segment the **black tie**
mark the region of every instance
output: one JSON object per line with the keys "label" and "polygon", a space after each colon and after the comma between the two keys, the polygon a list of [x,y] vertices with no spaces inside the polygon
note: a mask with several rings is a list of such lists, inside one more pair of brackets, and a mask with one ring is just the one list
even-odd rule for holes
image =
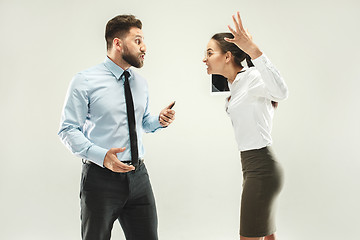
{"label": "black tie", "polygon": [[137,142],[136,125],[135,120],[134,105],[132,95],[129,84],[129,77],[130,75],[128,71],[124,71],[123,75],[125,76],[124,87],[126,103],[128,122],[130,139],[130,143],[131,157],[132,165],[136,167],[138,164],[138,147]]}

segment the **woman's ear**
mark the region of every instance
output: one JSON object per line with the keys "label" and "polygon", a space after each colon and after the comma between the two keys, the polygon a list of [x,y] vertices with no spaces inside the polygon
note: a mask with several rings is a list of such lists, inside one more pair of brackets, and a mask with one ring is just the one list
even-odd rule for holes
{"label": "woman's ear", "polygon": [[233,57],[231,52],[229,51],[228,50],[225,54],[225,62],[228,63],[231,61],[232,57]]}

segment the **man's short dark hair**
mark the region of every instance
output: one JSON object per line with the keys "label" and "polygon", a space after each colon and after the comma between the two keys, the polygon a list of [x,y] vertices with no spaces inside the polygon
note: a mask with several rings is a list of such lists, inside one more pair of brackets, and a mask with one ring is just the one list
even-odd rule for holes
{"label": "man's short dark hair", "polygon": [[109,49],[112,47],[112,43],[114,38],[118,38],[123,39],[132,27],[135,27],[141,29],[142,27],[142,22],[134,16],[132,15],[119,15],[115,17],[108,21],[105,32],[105,37],[107,45],[107,49]]}

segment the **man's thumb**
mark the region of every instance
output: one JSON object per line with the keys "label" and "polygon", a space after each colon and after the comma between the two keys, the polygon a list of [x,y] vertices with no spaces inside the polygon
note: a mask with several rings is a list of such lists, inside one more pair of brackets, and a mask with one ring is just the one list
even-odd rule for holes
{"label": "man's thumb", "polygon": [[175,105],[175,101],[173,101],[170,105],[166,107],[166,109],[170,109]]}

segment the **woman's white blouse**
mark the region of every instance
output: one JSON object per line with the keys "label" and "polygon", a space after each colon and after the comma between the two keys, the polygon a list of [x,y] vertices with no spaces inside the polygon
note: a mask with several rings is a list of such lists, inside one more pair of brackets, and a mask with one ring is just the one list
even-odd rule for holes
{"label": "woman's white blouse", "polygon": [[226,110],[231,119],[234,130],[238,148],[241,151],[256,149],[271,145],[272,141],[271,135],[272,123],[274,112],[274,108],[270,101],[280,101],[288,98],[288,89],[283,79],[268,58],[263,53],[261,56],[253,60],[254,66],[245,70],[237,75],[233,83],[229,85],[231,96],[226,99]]}

